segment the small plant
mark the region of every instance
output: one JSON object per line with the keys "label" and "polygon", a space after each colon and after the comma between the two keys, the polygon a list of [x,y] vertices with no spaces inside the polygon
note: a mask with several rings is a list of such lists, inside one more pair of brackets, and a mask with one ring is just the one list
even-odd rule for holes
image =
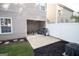
{"label": "small plant", "polygon": [[78,16],[71,16],[71,19],[75,19],[75,22],[79,22],[79,12],[77,12]]}
{"label": "small plant", "polygon": [[75,22],[79,22],[79,16],[72,16],[71,19],[75,19]]}

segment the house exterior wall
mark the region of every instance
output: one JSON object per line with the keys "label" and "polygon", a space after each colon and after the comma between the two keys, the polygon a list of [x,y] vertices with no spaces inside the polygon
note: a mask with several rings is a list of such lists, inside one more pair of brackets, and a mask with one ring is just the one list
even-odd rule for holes
{"label": "house exterior wall", "polygon": [[[0,40],[14,39],[17,38],[26,37],[27,35],[27,19],[37,20],[42,21],[46,21],[46,19],[45,12],[46,14],[45,10],[44,12],[39,10],[37,6],[36,7],[35,3],[26,3],[21,5],[19,4],[11,4],[9,8],[7,9],[9,10],[7,10],[0,8],[0,17],[11,17],[12,19],[12,23],[13,33],[9,34],[0,34]],[[22,11],[19,10],[22,9]],[[41,15],[40,13],[41,11]]]}
{"label": "house exterior wall", "polygon": [[12,26],[13,30],[12,28],[13,32],[12,30],[13,33],[9,34],[0,34],[0,40],[4,40],[17,38],[26,37],[27,33],[26,35],[27,30],[26,27],[26,22],[24,18],[22,17],[20,17],[22,16],[17,14],[17,13],[8,12],[0,11],[0,17],[11,17],[12,19]]}
{"label": "house exterior wall", "polygon": [[[26,5],[25,8],[25,12],[27,9],[28,13],[27,11],[27,16],[26,16],[28,20],[35,20],[42,21],[46,21],[46,10],[45,10],[41,10],[41,9],[40,5],[36,5],[35,3],[28,3],[24,5]],[[45,4],[45,9],[46,9],[46,5]]]}

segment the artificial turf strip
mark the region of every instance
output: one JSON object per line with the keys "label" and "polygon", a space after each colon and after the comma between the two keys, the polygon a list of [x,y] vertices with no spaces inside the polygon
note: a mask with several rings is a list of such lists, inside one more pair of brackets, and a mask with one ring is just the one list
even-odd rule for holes
{"label": "artificial turf strip", "polygon": [[6,53],[10,56],[32,56],[33,54],[33,50],[31,46],[28,42],[18,42],[14,43],[10,43],[9,45],[4,45],[0,46],[0,54],[5,54]]}

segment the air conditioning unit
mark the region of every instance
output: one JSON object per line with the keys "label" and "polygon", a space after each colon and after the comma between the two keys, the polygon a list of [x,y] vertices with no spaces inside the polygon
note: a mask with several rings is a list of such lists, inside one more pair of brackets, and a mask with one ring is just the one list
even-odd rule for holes
{"label": "air conditioning unit", "polygon": [[67,45],[66,43],[65,50],[65,54],[69,56],[79,56],[79,44],[75,43],[68,43]]}

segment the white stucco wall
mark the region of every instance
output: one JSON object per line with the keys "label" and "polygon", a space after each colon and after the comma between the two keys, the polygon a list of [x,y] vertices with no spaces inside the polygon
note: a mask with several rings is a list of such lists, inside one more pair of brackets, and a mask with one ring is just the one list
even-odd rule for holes
{"label": "white stucco wall", "polygon": [[79,23],[59,23],[57,24],[47,24],[46,26],[49,30],[50,36],[54,36],[58,38],[62,39],[69,42],[79,43]]}

